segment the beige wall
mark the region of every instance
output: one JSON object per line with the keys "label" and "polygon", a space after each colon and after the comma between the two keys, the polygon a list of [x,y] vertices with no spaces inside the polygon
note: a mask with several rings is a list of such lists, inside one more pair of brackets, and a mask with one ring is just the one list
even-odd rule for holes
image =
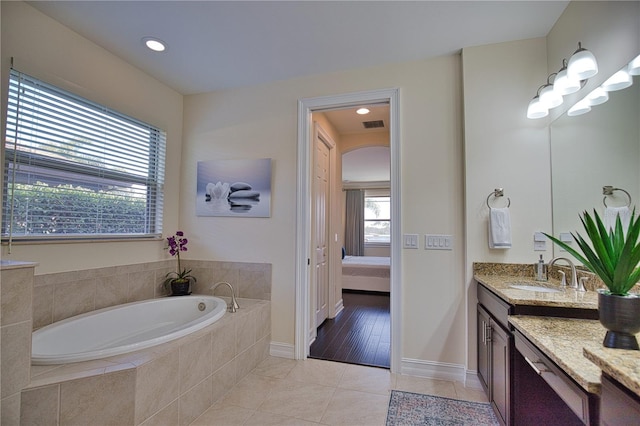
{"label": "beige wall", "polygon": [[[463,49],[463,65],[465,126],[465,166],[466,278],[468,301],[468,368],[476,369],[475,331],[476,293],[471,270],[473,262],[534,263],[541,253],[548,262],[553,252],[549,242],[545,252],[533,251],[533,233],[537,231],[552,232],[549,122],[605,80],[604,79],[631,59],[640,41],[640,2],[571,2],[547,37]],[[551,112],[550,117],[537,120],[526,119],[526,107],[538,88],[545,82],[548,74],[559,70],[563,56],[569,58],[576,49],[578,40],[595,53],[599,63],[600,73],[589,81],[576,95],[565,97],[565,104]],[[496,187],[504,187],[506,197],[511,199],[511,214],[513,237],[513,248],[506,250],[489,250],[487,239],[487,196]]]}
{"label": "beige wall", "polygon": [[[294,344],[296,178],[297,120],[297,100],[304,98],[394,87],[400,87],[401,129],[402,229],[409,233],[452,233],[456,241],[455,250],[448,252],[417,250],[403,252],[401,261],[403,298],[403,358],[430,360],[464,365],[464,288],[462,284],[463,248],[460,59],[457,55],[427,60],[317,76],[233,90],[185,97],[185,112],[181,217],[186,231],[197,236],[191,249],[207,259],[268,262],[273,264],[272,335],[275,342]],[[271,219],[255,219],[196,217],[194,207],[195,168],[196,161],[226,158],[256,158],[273,157],[273,193]]]}
{"label": "beige wall", "polygon": [[[167,151],[164,220],[164,233],[172,233],[178,226],[178,210],[181,148],[182,140],[182,96],[149,76],[32,8],[27,3],[2,1],[1,5],[2,121],[3,132],[6,113],[6,93],[11,56],[15,68],[26,73],[159,127],[167,132]],[[152,261],[167,259],[167,254],[163,250],[164,242],[160,241],[139,242],[14,245],[10,255],[6,246],[2,246],[2,258],[6,260],[27,260],[37,262],[36,275],[40,274]]]}

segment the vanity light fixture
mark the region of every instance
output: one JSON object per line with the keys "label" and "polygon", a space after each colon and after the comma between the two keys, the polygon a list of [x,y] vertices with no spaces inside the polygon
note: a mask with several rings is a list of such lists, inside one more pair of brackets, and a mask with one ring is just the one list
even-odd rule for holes
{"label": "vanity light fixture", "polygon": [[581,115],[587,113],[591,111],[591,107],[588,102],[589,101],[585,98],[578,102],[574,105],[567,111],[567,115],[570,116],[576,116]]}
{"label": "vanity light fixture", "polygon": [[636,57],[629,63],[628,68],[628,73],[633,76],[635,76],[640,75],[640,55]]}
{"label": "vanity light fixture", "polygon": [[547,84],[542,87],[539,93],[540,102],[544,105],[549,109],[555,108],[563,103],[563,98],[561,94],[554,90],[554,86],[547,82]]}
{"label": "vanity light fixture", "polygon": [[607,92],[619,90],[626,88],[632,85],[633,81],[632,77],[627,70],[627,66],[626,66],[614,74],[609,78],[602,84],[602,88]]}
{"label": "vanity light fixture", "polygon": [[368,108],[362,107],[356,110],[357,115],[358,114],[361,115],[365,115],[369,113],[371,111]]}
{"label": "vanity light fixture", "polygon": [[586,98],[587,102],[592,106],[603,104],[604,102],[608,101],[609,97],[607,92],[600,86],[588,94]]}
{"label": "vanity light fixture", "polygon": [[553,85],[555,91],[564,96],[570,94],[577,92],[582,86],[580,80],[574,79],[569,78],[567,71],[567,63],[566,59],[563,59],[563,64],[561,69],[560,69],[555,77]]}
{"label": "vanity light fixture", "polygon": [[154,37],[144,37],[142,40],[146,47],[156,52],[161,52],[165,51],[167,47],[166,43],[159,39]]}
{"label": "vanity light fixture", "polygon": [[567,68],[567,72],[570,78],[581,80],[585,80],[594,76],[598,73],[598,66],[594,54],[581,46],[581,42],[578,43],[578,48],[574,53],[569,60]]}
{"label": "vanity light fixture", "polygon": [[532,119],[536,119],[546,117],[548,114],[548,108],[541,102],[538,93],[530,102],[527,111],[527,118]]}

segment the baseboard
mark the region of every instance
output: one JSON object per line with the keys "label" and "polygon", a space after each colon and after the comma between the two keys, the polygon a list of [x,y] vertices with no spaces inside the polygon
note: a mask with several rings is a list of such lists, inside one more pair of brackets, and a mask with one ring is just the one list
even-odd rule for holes
{"label": "baseboard", "polygon": [[403,374],[434,379],[454,381],[465,383],[466,374],[465,373],[465,367],[461,365],[428,361],[413,359],[403,358],[401,362],[401,367],[400,372]]}
{"label": "baseboard", "polygon": [[285,343],[271,341],[270,346],[270,352],[269,352],[271,356],[284,358],[291,359],[295,359],[295,352],[294,345]]}
{"label": "baseboard", "polygon": [[478,372],[475,370],[467,370],[464,384],[466,389],[467,388],[480,390],[484,390],[483,389],[482,385],[478,377]]}
{"label": "baseboard", "polygon": [[335,314],[333,318],[334,318],[344,309],[343,300],[341,297],[340,299],[336,304],[334,310],[335,308]]}

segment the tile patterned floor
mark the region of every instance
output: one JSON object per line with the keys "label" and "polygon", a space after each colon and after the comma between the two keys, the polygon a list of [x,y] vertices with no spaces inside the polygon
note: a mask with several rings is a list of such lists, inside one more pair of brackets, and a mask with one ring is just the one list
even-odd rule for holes
{"label": "tile patterned floor", "polygon": [[385,424],[390,392],[393,389],[480,402],[488,402],[482,390],[466,389],[461,383],[393,374],[385,369],[310,359],[299,361],[273,357],[269,357],[233,388],[229,393],[193,422],[190,426],[233,425],[332,425],[369,426]]}

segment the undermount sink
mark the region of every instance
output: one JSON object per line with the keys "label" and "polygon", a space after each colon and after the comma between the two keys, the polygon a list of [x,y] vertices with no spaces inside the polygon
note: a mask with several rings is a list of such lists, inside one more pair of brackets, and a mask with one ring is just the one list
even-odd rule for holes
{"label": "undermount sink", "polygon": [[539,292],[543,292],[554,293],[561,292],[561,290],[556,288],[552,288],[535,285],[525,284],[510,284],[509,287],[511,288],[528,291]]}

